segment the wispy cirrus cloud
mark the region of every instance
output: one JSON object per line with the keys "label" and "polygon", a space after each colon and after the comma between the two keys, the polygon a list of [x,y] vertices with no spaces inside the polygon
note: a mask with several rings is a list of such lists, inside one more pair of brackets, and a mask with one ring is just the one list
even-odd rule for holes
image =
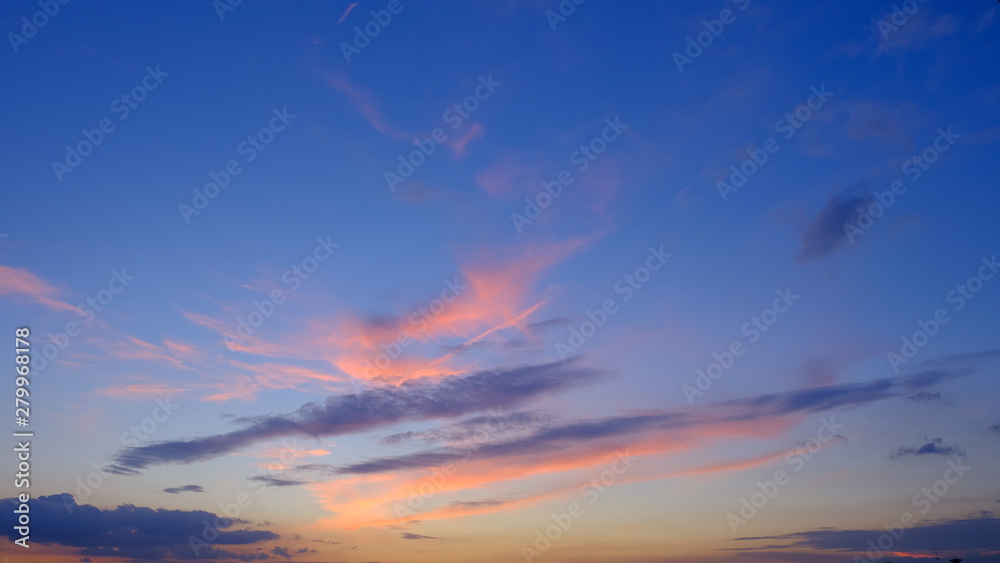
{"label": "wispy cirrus cloud", "polygon": [[961,26],[961,20],[956,16],[949,14],[934,14],[929,7],[923,7],[907,17],[906,21],[901,24],[893,19],[893,12],[888,11],[876,19],[879,23],[874,25],[876,37],[877,47],[875,52],[876,56],[895,51],[901,52],[919,50],[927,47],[936,40],[952,35],[958,31]]}
{"label": "wispy cirrus cloud", "polygon": [[28,301],[41,304],[55,311],[67,311],[78,312],[77,308],[57,298],[62,292],[58,290],[40,277],[26,269],[0,265],[0,295],[19,297]]}
{"label": "wispy cirrus cloud", "polygon": [[328,70],[321,70],[320,75],[325,84],[343,94],[355,110],[359,112],[362,116],[374,130],[393,140],[401,140],[415,138],[415,135],[399,130],[390,125],[384,116],[373,92],[355,86],[347,77],[343,71],[335,72]]}
{"label": "wispy cirrus cloud", "polygon": [[[280,341],[251,337],[234,348],[238,351],[262,356],[326,361],[351,378],[382,384],[395,384],[409,379],[453,376],[473,370],[475,363],[463,359],[462,353],[471,344],[504,339],[509,332],[528,334],[532,318],[546,303],[551,290],[536,288],[548,269],[587,247],[595,239],[590,236],[569,239],[561,242],[497,248],[478,247],[459,260],[459,276],[450,276],[422,302],[387,313],[341,311],[329,316],[320,316],[301,323],[300,328]],[[376,366],[375,360],[403,336],[411,342],[390,361],[385,358]],[[431,313],[428,307],[449,287],[447,297],[452,300]],[[492,364],[508,363],[505,357],[496,357]]]}

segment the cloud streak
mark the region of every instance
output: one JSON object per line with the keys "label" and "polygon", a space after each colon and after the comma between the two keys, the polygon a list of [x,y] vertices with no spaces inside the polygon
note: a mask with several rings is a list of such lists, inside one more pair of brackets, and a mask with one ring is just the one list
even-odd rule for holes
{"label": "cloud streak", "polygon": [[26,298],[30,301],[41,304],[55,311],[69,311],[78,312],[77,308],[56,298],[60,292],[41,278],[26,269],[12,267],[0,265],[0,295],[20,296]]}
{"label": "cloud streak", "polygon": [[870,193],[863,191],[859,191],[860,185],[846,189],[829,199],[816,216],[810,220],[801,239],[801,248],[797,259],[803,262],[827,257],[839,248],[848,237],[843,226],[850,221],[858,208],[867,206],[872,200]]}
{"label": "cloud streak", "polygon": [[237,421],[247,425],[244,429],[197,439],[164,442],[136,448],[128,448],[118,453],[116,471],[128,474],[157,465],[172,463],[190,463],[219,457],[259,442],[285,436],[296,435],[323,437],[361,432],[400,422],[427,420],[458,416],[494,408],[511,407],[532,399],[594,381],[601,374],[597,371],[580,367],[572,363],[553,363],[478,372],[472,374],[447,378],[438,382],[408,381],[396,386],[370,389],[362,392],[329,397],[325,401],[305,404],[293,413],[261,416]]}
{"label": "cloud streak", "polygon": [[922,456],[933,455],[948,456],[957,455],[964,456],[965,452],[959,446],[948,445],[940,438],[929,439],[925,437],[925,443],[916,447],[903,447],[895,449],[890,455],[890,459],[898,459],[905,456]]}
{"label": "cloud streak", "polygon": [[163,492],[170,494],[179,494],[189,492],[203,493],[207,492],[204,488],[199,485],[186,485],[181,487],[175,487],[163,489],[162,493]]}

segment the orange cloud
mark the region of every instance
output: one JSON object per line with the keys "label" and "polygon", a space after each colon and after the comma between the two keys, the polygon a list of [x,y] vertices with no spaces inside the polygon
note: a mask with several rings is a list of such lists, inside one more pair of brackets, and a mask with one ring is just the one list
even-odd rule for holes
{"label": "orange cloud", "polygon": [[[283,338],[265,340],[252,335],[240,342],[227,342],[231,351],[275,359],[271,363],[262,364],[240,361],[228,354],[217,359],[233,372],[213,375],[226,381],[210,385],[220,390],[206,400],[250,399],[260,389],[286,389],[307,390],[306,384],[317,385],[323,390],[344,391],[351,382],[395,384],[414,378],[438,378],[466,373],[480,366],[482,358],[473,359],[461,352],[474,343],[483,354],[501,353],[499,348],[490,348],[490,343],[501,344],[512,330],[522,337],[532,338],[527,326],[548,301],[544,291],[540,294],[534,287],[547,269],[579,251],[593,241],[592,237],[568,240],[561,243],[514,248],[506,251],[478,249],[459,268],[461,275],[443,282],[439,294],[430,293],[425,301],[398,315],[375,319],[350,312],[340,313],[332,318],[318,318],[302,322],[298,331]],[[186,319],[215,331],[221,336],[232,330],[226,322],[201,313],[183,312]],[[187,345],[163,343],[172,355],[189,360],[205,360],[205,354]],[[325,361],[337,369],[331,373],[296,365],[309,360]]]}
{"label": "orange cloud", "polygon": [[[348,375],[363,380],[374,380],[397,383],[416,377],[439,377],[458,373],[464,368],[454,352],[427,354],[427,350],[434,352],[447,342],[460,346],[482,341],[506,329],[513,329],[525,333],[530,316],[540,310],[546,301],[536,299],[534,287],[545,269],[572,255],[590,242],[586,239],[577,239],[558,244],[540,247],[531,247],[517,256],[501,256],[487,250],[478,251],[476,260],[461,267],[462,274],[458,284],[468,285],[457,298],[434,311],[433,299],[413,313],[375,323],[349,318],[333,323],[331,328],[317,323],[310,325],[315,333],[312,339],[314,348],[333,350],[329,360]],[[380,355],[389,359],[382,345],[392,348],[402,335],[428,346],[408,345],[387,365],[377,362]]]}
{"label": "orange cloud", "polygon": [[[321,529],[357,529],[362,527],[397,525],[410,518],[424,521],[455,518],[488,513],[521,509],[550,499],[574,495],[624,450],[635,460],[632,468],[617,477],[617,484],[670,479],[746,470],[782,459],[788,452],[784,450],[739,460],[714,462],[688,468],[661,470],[666,465],[675,467],[679,454],[696,451],[717,438],[748,437],[769,438],[790,428],[795,422],[792,416],[749,424],[707,421],[705,425],[672,431],[669,436],[658,430],[626,438],[600,440],[579,445],[570,444],[554,459],[551,451],[511,454],[499,459],[471,459],[455,462],[454,466],[371,475],[350,476],[323,483],[313,483],[307,487],[323,506],[336,514],[316,524]],[[504,498],[503,502],[473,503],[448,503],[461,491],[491,492],[493,498]],[[525,495],[512,493],[546,486],[537,477],[560,476],[545,490]]]}
{"label": "orange cloud", "polygon": [[147,395],[166,396],[182,393],[190,390],[189,388],[177,387],[162,384],[148,383],[140,383],[114,387],[110,387],[98,390],[98,393],[109,396],[119,398],[128,398]]}

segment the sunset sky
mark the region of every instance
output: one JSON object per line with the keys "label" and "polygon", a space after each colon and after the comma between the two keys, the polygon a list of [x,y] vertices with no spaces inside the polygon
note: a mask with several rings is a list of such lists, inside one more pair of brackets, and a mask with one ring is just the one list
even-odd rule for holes
{"label": "sunset sky", "polygon": [[[969,563],[1000,562],[1000,261],[998,2],[807,2],[748,0],[689,2],[558,0],[256,2],[232,0],[105,4],[64,0],[11,0],[0,9],[4,37],[0,177],[0,301],[10,402],[15,397],[15,329],[30,328],[30,425],[30,461],[30,486],[17,486],[19,437],[10,437],[0,501],[0,556],[10,562],[291,561],[298,563],[529,563],[914,562],[959,556]],[[21,494],[29,494],[29,549],[16,544]]]}

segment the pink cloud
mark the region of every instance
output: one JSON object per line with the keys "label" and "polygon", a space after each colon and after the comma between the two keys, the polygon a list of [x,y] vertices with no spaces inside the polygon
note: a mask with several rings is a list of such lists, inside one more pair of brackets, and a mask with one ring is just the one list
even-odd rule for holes
{"label": "pink cloud", "polygon": [[55,298],[60,292],[42,279],[26,269],[16,268],[0,265],[0,295],[16,295],[25,297],[30,301],[44,305],[55,311],[69,311],[78,312],[77,308]]}
{"label": "pink cloud", "polygon": [[336,74],[327,70],[322,70],[321,75],[326,84],[345,95],[353,107],[360,113],[373,129],[395,140],[412,139],[413,135],[397,130],[387,123],[375,101],[375,96],[369,91],[359,89],[350,82],[342,72]]}
{"label": "pink cloud", "polygon": [[460,157],[464,156],[466,148],[470,143],[483,137],[485,133],[485,128],[482,124],[477,122],[466,129],[466,131],[460,136],[451,138],[449,144],[455,156]]}

